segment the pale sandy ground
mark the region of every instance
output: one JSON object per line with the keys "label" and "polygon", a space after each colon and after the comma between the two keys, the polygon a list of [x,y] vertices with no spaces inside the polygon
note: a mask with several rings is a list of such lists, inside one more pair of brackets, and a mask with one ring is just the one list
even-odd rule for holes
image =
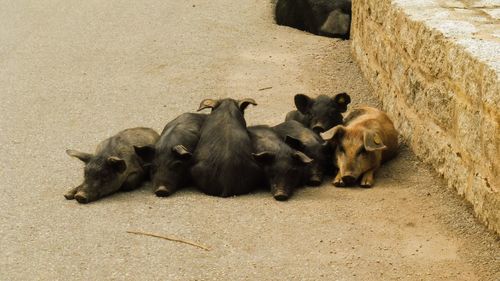
{"label": "pale sandy ground", "polygon": [[[140,190],[116,195],[89,205],[81,205],[63,198],[64,191],[82,181],[82,164],[63,153],[66,148],[92,151],[98,142],[124,128],[142,125],[161,130],[165,123],[182,112],[195,110],[203,97],[254,97],[260,105],[247,109],[248,124],[278,124],[292,107],[292,96],[302,91],[311,95],[349,91],[355,103],[377,104],[349,53],[349,41],[336,41],[273,25],[271,4],[264,0],[160,1],[0,1],[0,142],[1,161],[0,174],[0,280],[500,280],[500,242],[473,217],[471,209],[453,192],[446,189],[442,180],[403,146],[400,156],[380,170],[374,189],[337,189],[326,182],[321,188],[306,188],[297,192],[289,202],[277,202],[266,192],[225,199],[205,196],[192,189],[180,192],[169,198],[161,199],[154,196],[149,185]],[[206,251],[186,245],[150,237],[127,234],[127,230],[144,231],[181,237],[209,246],[212,250]]]}

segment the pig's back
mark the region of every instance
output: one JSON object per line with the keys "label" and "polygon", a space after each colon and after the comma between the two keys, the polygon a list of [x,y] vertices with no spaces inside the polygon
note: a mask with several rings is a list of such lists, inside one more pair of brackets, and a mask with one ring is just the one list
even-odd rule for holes
{"label": "pig's back", "polygon": [[194,159],[195,163],[192,169],[192,175],[199,188],[203,191],[208,194],[220,196],[229,196],[239,194],[247,193],[254,189],[258,183],[260,175],[260,169],[254,161],[252,157],[252,144],[246,127],[235,120],[226,118],[219,122],[210,122],[211,115],[206,121],[201,133],[197,148],[194,154]]}
{"label": "pig's back", "polygon": [[310,125],[311,119],[297,110],[295,110],[288,113],[285,118],[285,122],[288,121],[296,121],[303,125],[304,126],[308,127]]}
{"label": "pig's back", "polygon": [[167,131],[173,127],[177,127],[179,129],[195,133],[199,135],[202,126],[205,120],[208,115],[207,114],[189,113],[183,113],[168,123],[164,128],[162,132],[163,136]]}
{"label": "pig's back", "polygon": [[283,142],[282,138],[272,129],[266,125],[261,125],[257,126],[248,127],[248,129],[254,151],[266,151],[279,152],[281,148],[280,143]]}
{"label": "pig's back", "polygon": [[133,146],[140,146],[155,145],[159,138],[159,135],[153,129],[141,127],[137,127],[124,130],[109,138],[105,140],[99,144],[96,150],[96,155],[115,156],[123,158],[126,160],[132,156],[135,156],[135,152]]}
{"label": "pig's back", "polygon": [[287,135],[299,140],[307,147],[310,148],[314,147],[319,146],[324,142],[322,138],[310,129],[306,127],[302,124],[294,120],[290,120],[279,124],[273,127],[273,129],[283,140]]}
{"label": "pig's back", "polygon": [[175,119],[168,123],[164,128],[161,135],[156,147],[161,150],[165,149],[169,149],[174,146],[180,144],[185,146],[188,150],[193,151],[197,144],[200,137],[201,128],[206,118],[207,114],[185,113],[179,116]]}

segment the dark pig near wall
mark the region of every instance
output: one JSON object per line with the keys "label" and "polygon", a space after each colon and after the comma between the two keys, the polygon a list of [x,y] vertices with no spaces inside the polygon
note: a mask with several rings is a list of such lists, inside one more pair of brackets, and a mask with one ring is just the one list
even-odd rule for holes
{"label": "dark pig near wall", "polygon": [[312,98],[302,94],[295,95],[294,100],[296,106],[298,110],[291,111],[286,116],[285,121],[294,120],[311,129],[318,134],[326,131],[337,125],[342,124],[343,118],[342,114],[347,110],[347,107],[351,100],[349,95],[345,93],[340,93],[332,97],[325,95],[320,95],[316,98]]}
{"label": "dark pig near wall", "polygon": [[276,4],[275,13],[275,17],[277,25],[283,25],[292,27],[318,35],[347,39],[350,37],[351,12],[351,0],[278,0]]}
{"label": "dark pig near wall", "polygon": [[344,125],[340,125],[323,134],[336,149],[334,158],[339,170],[332,184],[338,187],[352,185],[361,177],[360,184],[363,187],[371,187],[374,183],[374,173],[380,166],[384,162],[392,158],[397,154],[398,144],[398,134],[392,122],[385,113],[375,108],[369,107],[359,107],[352,110],[345,119]]}
{"label": "dark pig near wall", "polygon": [[142,146],[140,147],[136,146],[135,151],[143,161],[150,164],[151,179],[157,196],[164,197],[173,194],[176,190],[189,184],[191,179],[190,174],[190,169],[192,165],[192,155],[196,147],[199,140],[201,128],[207,116],[206,114],[184,113],[179,116],[167,124],[163,130],[159,140],[155,145]]}
{"label": "dark pig near wall", "polygon": [[224,197],[247,193],[263,185],[264,176],[262,170],[254,160],[252,154],[253,150],[251,141],[243,114],[248,104],[257,105],[253,99],[234,100],[228,98],[219,100],[206,99],[201,102],[198,111],[208,108],[212,109],[202,128],[197,148],[194,153],[194,165],[191,170],[192,177],[198,188],[207,194]]}
{"label": "dark pig near wall", "polygon": [[328,160],[331,159],[331,150],[329,145],[317,134],[308,128],[305,127],[300,123],[294,120],[290,120],[277,125],[271,128],[284,140],[288,137],[294,138],[299,141],[302,147],[294,147],[314,160],[308,167],[308,177],[307,184],[313,186],[319,186],[323,179],[325,172],[330,169]]}
{"label": "dark pig near wall", "polygon": [[254,157],[257,162],[263,169],[266,175],[268,185],[274,198],[279,201],[287,200],[291,195],[294,189],[304,184],[307,178],[306,172],[307,166],[314,161],[303,153],[292,147],[303,147],[300,141],[289,136],[286,136],[284,142],[277,133],[268,126],[264,125],[259,126],[248,127],[254,148]]}
{"label": "dark pig near wall", "polygon": [[82,184],[76,187],[71,189],[64,195],[68,200],[75,199],[80,203],[87,203],[118,191],[132,190],[140,186],[142,182],[148,178],[148,172],[142,161],[135,153],[134,146],[139,146],[154,145],[160,137],[153,129],[139,127],[123,130],[117,134],[103,141],[98,145],[94,154],[86,153],[73,150],[67,150],[66,153],[71,156],[79,159],[85,163],[84,172],[84,180]]}

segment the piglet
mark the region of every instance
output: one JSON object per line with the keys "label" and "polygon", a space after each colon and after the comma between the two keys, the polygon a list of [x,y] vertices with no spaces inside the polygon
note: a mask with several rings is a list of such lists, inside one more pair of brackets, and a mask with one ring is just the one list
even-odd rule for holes
{"label": "piglet", "polygon": [[308,177],[307,184],[313,186],[319,186],[323,179],[325,172],[331,169],[328,167],[331,151],[330,146],[320,136],[304,126],[300,123],[294,120],[290,120],[279,124],[271,128],[281,137],[282,140],[286,140],[286,138],[292,138],[298,140],[300,147],[296,145],[295,149],[303,152],[315,161],[308,166]]}
{"label": "piglet", "polygon": [[292,111],[287,114],[285,121],[294,120],[311,129],[318,134],[324,132],[337,125],[342,124],[343,120],[342,113],[346,111],[347,107],[351,100],[349,95],[346,93],[340,93],[332,97],[325,95],[320,95],[316,98],[312,98],[302,94],[295,95],[294,100],[297,110]]}
{"label": "piglet", "polygon": [[206,194],[225,197],[247,193],[259,187],[264,179],[263,171],[257,164],[252,156],[253,150],[252,143],[247,128],[243,112],[249,104],[256,105],[255,101],[249,98],[238,100],[228,98],[218,100],[206,99],[201,102],[198,111],[208,108],[212,109],[202,127],[197,147],[193,154],[194,165],[191,170],[192,177],[197,187]]}
{"label": "piglet", "polygon": [[344,125],[339,125],[322,135],[335,149],[334,161],[335,161],[339,170],[332,183],[338,187],[353,185],[360,177],[360,185],[363,187],[371,187],[374,183],[374,173],[380,167],[382,163],[392,158],[397,154],[398,146],[398,133],[394,127],[393,123],[385,113],[375,108],[369,107],[359,107],[352,110],[345,119]]}
{"label": "piglet", "polygon": [[71,156],[79,159],[85,163],[84,172],[84,179],[83,183],[76,187],[71,189],[64,195],[66,199],[70,200],[75,199],[80,203],[88,203],[120,190],[131,190],[140,186],[143,181],[147,179],[148,172],[140,158],[135,153],[134,146],[139,146],[154,145],[160,137],[153,129],[138,127],[124,130],[109,138],[99,143],[94,154],[86,153],[73,150],[67,150],[66,153]]}
{"label": "piglet", "polygon": [[314,161],[303,153],[293,148],[303,147],[300,141],[287,135],[284,140],[273,130],[269,126],[263,125],[258,126],[253,126],[248,128],[255,152],[253,154],[256,161],[264,170],[267,180],[268,185],[274,198],[279,201],[287,200],[291,195],[294,189],[301,186],[307,180],[307,166]]}
{"label": "piglet", "polygon": [[192,155],[196,147],[199,140],[201,128],[207,116],[206,114],[184,113],[179,116],[167,124],[163,130],[159,140],[156,145],[140,146],[135,146],[135,151],[144,162],[151,164],[151,179],[155,190],[155,194],[160,197],[165,197],[170,195],[180,188],[190,183],[190,176],[189,171],[192,164]]}

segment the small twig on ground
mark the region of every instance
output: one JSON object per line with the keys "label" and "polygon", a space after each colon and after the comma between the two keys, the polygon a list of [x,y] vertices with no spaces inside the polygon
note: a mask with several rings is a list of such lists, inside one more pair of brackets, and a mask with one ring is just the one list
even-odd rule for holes
{"label": "small twig on ground", "polygon": [[194,242],[189,241],[178,238],[168,237],[170,236],[165,236],[149,233],[137,231],[127,231],[125,232],[133,234],[149,236],[163,239],[171,241],[178,242],[190,245],[206,250],[206,251],[210,251],[210,249],[208,247],[198,244]]}
{"label": "small twig on ground", "polygon": [[261,91],[270,89],[273,87],[265,87],[260,89],[257,91]]}

